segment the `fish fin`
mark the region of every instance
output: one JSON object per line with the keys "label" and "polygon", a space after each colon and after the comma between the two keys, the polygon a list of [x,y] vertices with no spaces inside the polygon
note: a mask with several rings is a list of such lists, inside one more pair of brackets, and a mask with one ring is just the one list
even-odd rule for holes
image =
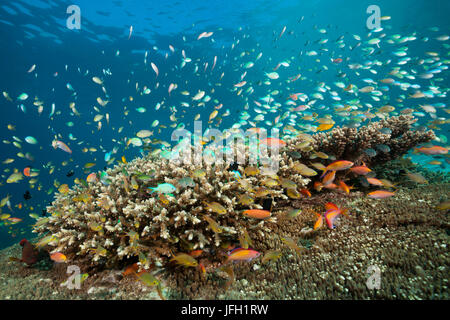
{"label": "fish fin", "polygon": [[325,204],[326,211],[327,210],[331,210],[329,209],[338,210],[340,209],[333,203],[329,202]]}

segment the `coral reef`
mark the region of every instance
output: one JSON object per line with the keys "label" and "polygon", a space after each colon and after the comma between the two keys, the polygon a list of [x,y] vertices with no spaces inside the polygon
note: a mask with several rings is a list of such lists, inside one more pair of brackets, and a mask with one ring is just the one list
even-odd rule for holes
{"label": "coral reef", "polygon": [[[276,206],[276,199],[289,199],[283,192],[285,184],[293,184],[300,187],[305,185],[310,181],[307,177],[303,177],[292,169],[292,161],[285,156],[280,158],[280,167],[278,173],[262,172],[258,169],[238,179],[227,163],[194,165],[190,164],[181,166],[175,161],[161,157],[146,156],[107,170],[108,184],[99,177],[86,186],[78,185],[65,194],[57,194],[55,201],[47,209],[51,216],[40,221],[34,231],[51,233],[55,238],[48,242],[54,252],[64,252],[69,259],[77,259],[94,266],[106,267],[121,266],[121,261],[138,256],[142,252],[148,260],[147,266],[154,264],[159,267],[166,264],[172,253],[183,252],[199,249],[204,250],[204,256],[209,263],[223,261],[225,250],[232,242],[236,242],[243,230],[257,229],[262,234],[268,231],[267,225],[276,222],[275,217],[262,220],[244,217],[241,212],[246,209],[262,209],[262,201],[268,197],[274,198],[272,204]],[[173,195],[163,192],[150,193],[149,187],[157,188],[164,184],[176,187]],[[241,196],[247,194],[249,203],[241,202]],[[244,172],[244,167],[238,166],[239,171]],[[215,224],[219,230],[213,230]]]}
{"label": "coral reef", "polygon": [[450,183],[450,173],[447,171],[432,171],[425,168],[417,164],[412,162],[410,158],[405,157],[391,161],[376,166],[372,169],[376,172],[377,177],[389,180],[403,187],[414,187],[418,184],[413,181],[411,181],[405,173],[410,172],[420,173],[429,183]]}
{"label": "coral reef", "polygon": [[[239,243],[242,236],[248,233],[256,250],[263,251],[281,246],[279,235],[286,232],[290,238],[312,231],[312,220],[299,225],[286,222],[284,211],[296,199],[318,211],[317,205],[326,203],[319,193],[309,200],[298,192],[312,182],[312,175],[291,155],[297,151],[304,159],[318,151],[325,152],[333,158],[372,163],[382,163],[400,156],[417,144],[431,140],[434,136],[432,131],[410,131],[414,119],[409,116],[399,116],[377,122],[358,130],[349,128],[336,128],[328,133],[321,133],[307,137],[307,149],[297,147],[304,142],[306,135],[301,135],[288,141],[287,146],[273,160],[280,162],[279,170],[275,172],[268,167],[254,167],[247,163],[240,165],[210,161],[194,164],[186,158],[196,150],[191,146],[191,153],[176,153],[177,159],[173,159],[176,150],[159,156],[149,155],[90,176],[89,183],[80,183],[67,192],[56,194],[56,199],[47,209],[51,216],[38,221],[33,231],[47,234],[45,244],[53,252],[64,252],[68,259],[84,266],[84,272],[93,268],[97,271],[107,268],[121,268],[139,260],[140,269],[156,268],[156,272],[175,269],[173,258],[176,254],[202,250],[199,258],[193,264],[181,263],[186,267],[201,264],[208,273],[223,264],[227,258],[227,251]],[[191,268],[176,268],[177,286],[185,287],[194,292],[203,280],[199,271],[193,272]],[[243,211],[251,209],[264,209],[269,198],[271,215],[267,220],[244,216]],[[377,144],[390,146],[390,151],[370,158],[362,151]],[[282,263],[298,263],[300,258],[290,254]],[[245,145],[236,145],[234,150],[238,154],[245,154]],[[186,285],[182,277],[187,274],[191,275],[190,285]],[[303,246],[312,247],[316,246],[306,237]],[[218,154],[220,149],[212,147],[209,154]],[[310,259],[325,259],[319,252]],[[327,234],[319,243],[325,242],[331,240]],[[383,128],[389,128],[389,134],[379,132]],[[327,201],[337,195],[326,194]],[[188,146],[182,146],[186,152]]]}
{"label": "coral reef", "polygon": [[[411,115],[401,115],[371,123],[358,129],[347,127],[337,127],[328,132],[320,132],[312,136],[311,145],[313,150],[319,150],[328,154],[333,155],[337,159],[344,159],[352,161],[358,164],[364,161],[367,165],[380,164],[398,158],[406,153],[412,148],[422,143],[428,142],[435,138],[435,133],[431,130],[425,131],[415,130],[411,130],[412,124],[417,121]],[[302,141],[304,137],[300,135],[291,142],[292,150],[295,150],[295,146]],[[377,150],[376,155],[369,155],[364,151],[368,149]],[[378,151],[376,147],[381,145],[387,146],[386,150]],[[302,151],[302,156],[308,156],[310,153]]]}
{"label": "coral reef", "polygon": [[[221,271],[208,272],[205,277],[191,269],[165,269],[158,277],[164,281],[164,293],[167,299],[444,299],[449,299],[450,293],[448,280],[449,256],[448,245],[450,222],[447,212],[435,209],[441,195],[449,195],[450,184],[433,184],[426,186],[399,190],[397,196],[381,201],[363,198],[359,192],[353,192],[348,196],[332,192],[326,197],[279,202],[280,216],[288,207],[302,208],[302,214],[291,220],[279,219],[278,224],[270,224],[271,231],[261,237],[255,229],[248,232],[261,250],[277,249],[283,253],[279,260],[263,263],[261,257],[249,263],[243,262],[234,265],[235,281],[226,289],[227,276]],[[105,270],[91,274],[78,291],[60,287],[60,283],[67,279],[66,264],[58,264],[49,272],[17,267],[17,263],[8,261],[7,257],[20,255],[19,244],[0,252],[0,299],[160,299],[155,291],[131,277],[117,278],[115,270]],[[310,230],[315,218],[312,212],[321,208],[326,201],[332,201],[349,209],[352,217],[339,219],[336,230]],[[381,282],[380,289],[369,289],[366,285],[369,275],[367,271],[372,264],[380,269]],[[312,243],[310,247],[299,255],[282,243],[281,236],[290,236],[300,244]]]}

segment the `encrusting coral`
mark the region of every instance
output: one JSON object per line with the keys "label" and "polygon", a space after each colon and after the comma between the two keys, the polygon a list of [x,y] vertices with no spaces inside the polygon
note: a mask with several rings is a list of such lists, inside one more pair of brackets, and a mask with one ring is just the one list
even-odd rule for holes
{"label": "encrusting coral", "polygon": [[[208,270],[225,262],[230,246],[237,243],[240,237],[248,231],[255,240],[263,238],[277,229],[277,203],[303,197],[298,191],[312,183],[314,174],[302,176],[298,160],[293,159],[292,152],[299,152],[303,162],[315,152],[324,152],[336,159],[343,159],[371,164],[394,159],[420,143],[430,141],[434,136],[432,131],[410,131],[414,119],[409,116],[399,116],[373,123],[358,130],[351,128],[336,128],[327,133],[319,133],[312,136],[301,135],[289,140],[274,160],[279,162],[279,169],[276,173],[267,168],[223,163],[180,164],[183,158],[178,161],[160,156],[147,156],[116,166],[98,174],[87,185],[78,184],[66,193],[59,193],[51,206],[46,208],[51,215],[38,221],[33,231],[54,235],[47,243],[53,252],[63,252],[69,260],[82,262],[96,268],[112,268],[121,266],[132,260],[139,260],[141,268],[169,266],[172,258],[181,252],[188,253],[194,250],[203,250],[197,262],[201,262]],[[264,219],[246,217],[242,212],[249,209],[263,209],[271,211],[271,217]],[[378,144],[390,146],[390,151],[370,158],[362,151]],[[265,199],[271,199],[271,208],[263,208]],[[380,128],[389,128],[392,133],[386,134],[380,132]],[[304,141],[306,136],[308,143],[299,149],[298,145]],[[243,153],[242,147],[237,145],[238,151]],[[331,160],[321,160],[325,165]]]}

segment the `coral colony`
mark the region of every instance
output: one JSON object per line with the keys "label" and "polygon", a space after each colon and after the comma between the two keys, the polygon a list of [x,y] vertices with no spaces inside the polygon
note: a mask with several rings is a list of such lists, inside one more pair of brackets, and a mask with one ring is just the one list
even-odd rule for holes
{"label": "coral colony", "polygon": [[[365,174],[350,169],[370,165],[376,165],[399,157],[415,146],[433,139],[433,131],[410,130],[414,120],[409,114],[375,122],[359,129],[337,127],[328,133],[318,133],[314,135],[300,135],[285,142],[280,140],[271,142],[280,149],[276,159],[279,163],[279,169],[276,173],[269,167],[222,162],[197,165],[180,165],[168,156],[146,156],[95,174],[87,184],[80,183],[73,188],[56,194],[56,198],[47,209],[50,215],[37,221],[33,231],[46,236],[39,242],[53,252],[63,252],[70,261],[99,270],[106,268],[118,268],[139,260],[136,272],[154,268],[180,269],[177,266],[196,269],[191,274],[204,273],[228,265],[231,260],[251,260],[263,254],[266,261],[279,258],[280,254],[267,250],[256,241],[277,230],[277,224],[289,217],[296,217],[302,210],[286,211],[286,200],[299,201],[346,193],[337,182],[359,178]],[[332,230],[334,220],[338,215],[353,216],[354,212],[346,213],[335,205],[329,203],[324,217],[316,213],[319,218],[315,224],[315,230],[324,220]],[[385,151],[373,156],[363,151],[379,145],[387,146]],[[305,248],[300,248],[291,238],[285,237],[281,242],[301,253]],[[245,145],[237,145],[238,152],[245,152]],[[351,165],[340,166],[343,158]],[[324,181],[331,172],[334,179]]]}

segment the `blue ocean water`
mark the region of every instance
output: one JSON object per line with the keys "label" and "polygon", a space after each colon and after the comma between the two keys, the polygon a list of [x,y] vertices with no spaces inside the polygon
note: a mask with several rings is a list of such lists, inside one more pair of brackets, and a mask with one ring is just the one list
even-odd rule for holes
{"label": "blue ocean water", "polygon": [[[405,91],[393,86],[383,93],[383,102],[398,108],[393,114],[404,108],[418,108],[419,103],[435,104],[436,114],[418,110],[419,125],[429,126],[433,116],[446,119],[448,82],[447,62],[449,51],[448,41],[435,38],[450,34],[450,22],[447,18],[450,7],[450,1],[352,1],[290,1],[63,1],[13,1],[0,1],[0,87],[10,98],[0,97],[2,114],[0,119],[1,147],[1,160],[14,159],[13,163],[1,163],[2,173],[0,198],[9,197],[11,211],[6,204],[1,212],[23,219],[19,224],[0,226],[0,247],[6,247],[30,235],[30,226],[35,221],[29,213],[42,214],[60,184],[73,185],[74,178],[85,179],[87,174],[108,166],[104,155],[117,147],[116,160],[124,156],[129,160],[141,153],[139,148],[126,146],[127,139],[133,137],[142,129],[154,130],[154,137],[169,142],[173,129],[169,125],[182,123],[192,131],[195,115],[200,114],[206,130],[208,117],[217,105],[224,104],[219,113],[229,112],[216,127],[227,128],[240,121],[243,110],[256,117],[254,101],[276,90],[280,91],[280,111],[267,114],[264,120],[272,122],[287,111],[284,103],[291,93],[299,92],[311,95],[323,84],[340,93],[345,100],[335,82],[355,83],[360,88],[368,84],[363,79],[381,80],[396,66],[414,76],[425,70],[416,61],[433,57],[432,53],[439,53],[441,64],[429,63],[430,69],[438,69],[432,79],[399,79],[410,84],[420,84],[425,92],[431,85],[442,93],[424,102],[406,98],[398,107],[398,96],[413,94],[414,90]],[[366,24],[369,15],[366,11],[371,4],[379,6],[382,16],[391,16],[389,20],[381,21],[383,30],[371,33]],[[328,93],[304,114],[333,114],[334,101]],[[21,171],[28,166],[40,170],[34,184],[27,177],[17,183],[5,182],[15,169]],[[79,30],[67,28],[67,7],[77,5],[81,11],[81,26]],[[254,92],[237,95],[234,86],[246,70],[245,81],[253,84]],[[277,71],[283,80],[265,84],[265,73],[271,72],[281,61],[289,61],[289,67],[281,66]],[[192,95],[203,89],[212,100],[199,107],[192,104]],[[72,155],[51,147],[56,135],[72,149]],[[440,146],[447,146],[448,124],[441,124],[436,132],[441,138]],[[390,44],[385,40],[394,35],[415,38],[402,43]],[[98,129],[95,115],[109,113],[109,121],[102,119],[102,129]],[[367,45],[367,40],[383,35],[381,46]],[[353,62],[369,67],[357,73],[348,67]],[[349,123],[349,118],[333,115],[337,125]],[[448,164],[443,160],[443,166],[426,165],[431,170],[448,170]],[[285,80],[300,73],[306,79],[290,83]],[[431,161],[430,157],[413,155],[414,160],[420,162]],[[92,80],[94,76],[103,79],[105,90]],[[27,136],[33,136],[39,143],[33,145],[24,141]],[[380,102],[364,97],[364,102],[380,107]],[[192,61],[181,67],[183,59],[182,50]],[[213,32],[212,36],[196,40],[202,32]],[[179,85],[169,96],[168,89],[171,83]],[[109,101],[105,107],[98,104],[97,97]],[[255,62],[254,67],[246,69],[242,66],[249,61]],[[83,167],[85,163],[96,163],[87,172]],[[20,148],[13,145],[14,137],[21,139]],[[149,62],[156,64],[159,72],[157,77]],[[29,97],[21,102],[17,97],[25,92]],[[22,195],[28,190],[32,197],[26,201]],[[148,94],[141,94],[145,85],[152,91]],[[18,152],[29,153],[28,159],[18,156]],[[404,57],[411,58],[404,64],[397,64]],[[69,107],[73,101],[79,116]],[[336,58],[344,59],[341,64],[331,62]],[[394,55],[398,51],[406,51],[406,56]],[[160,122],[154,129],[150,126],[156,119]],[[174,112],[177,108],[175,122],[169,118]],[[155,111],[156,105],[164,101],[163,107]],[[310,51],[318,52],[318,56],[307,56]],[[189,97],[179,93],[184,90],[189,91]],[[371,54],[361,48],[374,48]],[[181,102],[189,102],[189,107],[180,106]],[[218,57],[216,65],[212,71],[214,57]],[[147,110],[142,113],[135,110],[141,107]],[[53,103],[56,111],[50,118]],[[341,36],[345,47],[339,47]],[[66,176],[73,169],[74,177]],[[256,62],[257,53],[263,54]],[[97,150],[83,152],[84,148]]]}

